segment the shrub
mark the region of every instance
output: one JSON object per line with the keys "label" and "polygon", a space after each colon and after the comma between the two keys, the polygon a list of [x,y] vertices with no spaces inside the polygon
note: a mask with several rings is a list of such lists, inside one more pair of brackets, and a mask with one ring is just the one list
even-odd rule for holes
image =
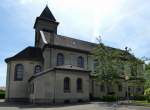
{"label": "shrub", "polygon": [[136,95],[132,98],[135,100],[142,101],[146,100],[146,96],[142,95]]}
{"label": "shrub", "polygon": [[150,96],[148,99],[147,97],[147,102],[150,102]]}
{"label": "shrub", "polygon": [[111,102],[116,101],[117,101],[117,97],[113,95],[106,95],[108,96],[103,96],[103,101]]}
{"label": "shrub", "polygon": [[150,101],[150,88],[149,88],[145,90],[144,94],[146,97],[146,99],[149,103]]}
{"label": "shrub", "polygon": [[0,99],[4,99],[5,97],[5,92],[4,91],[0,91]]}

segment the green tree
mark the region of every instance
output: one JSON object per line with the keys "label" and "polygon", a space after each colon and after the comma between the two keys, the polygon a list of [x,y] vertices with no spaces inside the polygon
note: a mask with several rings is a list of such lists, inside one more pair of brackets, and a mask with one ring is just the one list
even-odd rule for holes
{"label": "green tree", "polygon": [[145,97],[146,95],[146,99],[149,103],[150,101],[150,88],[147,88],[144,93]]}
{"label": "green tree", "polygon": [[122,51],[114,49],[115,48],[111,48],[106,46],[101,42],[101,38],[98,39],[99,43],[95,49],[93,51],[93,56],[95,60],[96,58],[97,63],[98,63],[95,71],[96,75],[96,79],[100,81],[105,82],[107,86],[107,91],[109,94],[109,86],[112,84],[118,83],[118,78],[119,80],[120,76],[118,73],[118,69],[119,71],[118,67],[122,67],[123,65],[123,64],[122,60],[120,60],[122,56]]}
{"label": "green tree", "polygon": [[[99,36],[98,41],[99,43],[95,49],[94,49],[92,54],[93,54],[94,59],[96,59],[97,63],[98,63],[96,67],[95,74],[96,74],[96,78],[98,81],[105,82],[107,86],[107,93],[109,93],[109,88],[111,84],[115,84],[119,82],[120,78],[126,78],[126,76],[133,76],[134,79],[137,79],[137,72],[138,64],[143,63],[140,59],[137,59],[134,55],[130,53],[131,49],[129,49],[126,47],[124,51],[122,50],[117,49],[108,47],[103,44],[100,37]],[[129,64],[131,69],[132,70],[130,74],[128,73],[124,73],[124,64]]]}
{"label": "green tree", "polygon": [[148,64],[146,64],[145,69],[145,89],[150,88],[150,63]]}

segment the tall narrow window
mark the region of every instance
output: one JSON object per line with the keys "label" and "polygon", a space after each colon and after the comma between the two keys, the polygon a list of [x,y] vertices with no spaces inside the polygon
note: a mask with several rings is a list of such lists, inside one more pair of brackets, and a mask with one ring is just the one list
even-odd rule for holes
{"label": "tall narrow window", "polygon": [[118,91],[121,92],[122,92],[122,85],[118,85]]}
{"label": "tall narrow window", "polygon": [[57,56],[57,66],[63,65],[64,63],[64,55],[62,53],[58,53]]}
{"label": "tall narrow window", "polygon": [[36,65],[34,70],[34,74],[41,72],[41,66],[40,65]]}
{"label": "tall narrow window", "polygon": [[23,80],[23,78],[24,68],[22,64],[17,64],[15,67],[15,69],[14,80],[19,81]]}
{"label": "tall narrow window", "polygon": [[80,78],[78,78],[76,82],[77,88],[77,92],[82,92],[82,79]]}
{"label": "tall narrow window", "polygon": [[101,92],[105,92],[105,88],[104,84],[101,84],[100,86],[100,90]]}
{"label": "tall narrow window", "polygon": [[64,92],[70,92],[70,78],[66,77],[64,79]]}
{"label": "tall narrow window", "polygon": [[98,60],[94,60],[93,63],[93,68],[95,71],[98,65]]}
{"label": "tall narrow window", "polygon": [[84,68],[84,58],[81,56],[79,56],[77,60],[77,66],[81,68]]}

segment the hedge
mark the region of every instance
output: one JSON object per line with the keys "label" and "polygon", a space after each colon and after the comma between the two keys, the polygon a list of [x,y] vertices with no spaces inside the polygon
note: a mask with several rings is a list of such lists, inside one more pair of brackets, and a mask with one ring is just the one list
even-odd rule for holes
{"label": "hedge", "polygon": [[108,96],[103,96],[103,101],[111,102],[116,101],[117,101],[118,98],[116,96],[112,95],[106,95]]}
{"label": "hedge", "polygon": [[5,92],[4,91],[0,91],[0,99],[4,99],[5,97]]}
{"label": "hedge", "polygon": [[146,100],[146,96],[142,95],[135,95],[133,98],[135,99],[133,100],[142,101]]}

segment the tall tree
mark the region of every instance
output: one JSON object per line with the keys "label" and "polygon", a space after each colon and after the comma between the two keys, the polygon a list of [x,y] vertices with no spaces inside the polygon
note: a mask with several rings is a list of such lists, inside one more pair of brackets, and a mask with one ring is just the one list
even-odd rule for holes
{"label": "tall tree", "polygon": [[123,62],[120,60],[121,56],[121,51],[115,50],[117,49],[110,48],[106,46],[102,43],[100,36],[98,39],[99,44],[97,46],[93,51],[93,56],[96,60],[98,64],[97,64],[95,72],[97,76],[96,79],[106,83],[107,87],[107,93],[111,92],[109,90],[110,85],[118,82],[118,80],[120,77],[119,73],[118,75],[118,69],[119,71],[118,67],[123,67]]}
{"label": "tall tree", "polygon": [[[96,72],[96,78],[98,81],[102,81],[106,83],[107,87],[107,93],[109,93],[109,88],[111,84],[114,84],[119,82],[120,78],[126,78],[126,76],[133,76],[135,79],[137,76],[137,72],[138,64],[143,62],[139,59],[135,58],[135,56],[134,55],[130,53],[131,49],[128,49],[126,46],[125,50],[121,50],[112,48],[105,46],[102,42],[101,37],[98,38],[98,43],[99,43],[95,49],[93,51],[93,56],[95,60],[96,58],[97,63],[98,63],[96,67],[95,74]],[[124,70],[124,64],[129,64],[131,69],[131,73],[125,73]]]}

